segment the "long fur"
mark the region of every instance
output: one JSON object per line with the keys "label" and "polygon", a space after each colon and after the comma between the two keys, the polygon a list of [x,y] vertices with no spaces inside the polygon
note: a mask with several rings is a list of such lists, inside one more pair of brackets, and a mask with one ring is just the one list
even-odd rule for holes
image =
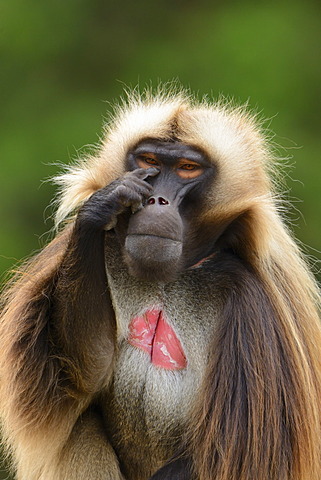
{"label": "long fur", "polygon": [[[72,223],[74,214],[90,195],[122,174],[126,152],[144,138],[177,139],[202,149],[216,166],[217,174],[213,189],[207,199],[208,207],[200,220],[213,224],[228,225],[220,241],[235,252],[247,266],[241,276],[231,273],[232,288],[228,298],[199,401],[194,407],[189,436],[193,439],[187,447],[193,458],[197,479],[205,480],[319,480],[321,476],[321,331],[318,313],[319,291],[302,255],[283,222],[279,210],[280,202],[270,175],[274,159],[267,141],[256,120],[246,110],[223,103],[198,102],[185,92],[160,91],[154,95],[149,91],[141,96],[135,91],[115,111],[114,117],[105,130],[105,138],[94,155],[79,161],[55,180],[60,186],[57,215],[57,226],[67,219]],[[0,332],[0,404],[4,437],[26,479],[32,478],[38,467],[53,458],[61,443],[68,437],[75,419],[88,400],[76,399],[59,384],[61,369],[77,375],[75,366],[68,366],[68,358],[60,358],[43,349],[41,338],[47,325],[43,315],[36,307],[38,299],[49,298],[53,276],[67,248],[70,229],[68,225],[54,242],[15,279],[13,285],[4,293]],[[45,440],[52,426],[55,430],[51,436],[50,451],[41,451],[37,445],[50,445]],[[60,388],[68,398],[64,402],[59,395]],[[59,424],[62,409],[67,420]],[[34,365],[41,365],[42,372],[33,370]]]}

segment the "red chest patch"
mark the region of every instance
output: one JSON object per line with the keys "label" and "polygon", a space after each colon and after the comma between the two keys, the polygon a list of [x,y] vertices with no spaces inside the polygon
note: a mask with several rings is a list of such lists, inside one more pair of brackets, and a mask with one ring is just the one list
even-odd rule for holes
{"label": "red chest patch", "polygon": [[130,344],[143,350],[149,354],[152,364],[169,370],[184,369],[187,365],[186,358],[182,346],[173,329],[166,321],[163,316],[163,312],[157,309],[153,309],[146,312],[141,316],[136,317],[131,320],[129,330],[130,331],[128,340]]}

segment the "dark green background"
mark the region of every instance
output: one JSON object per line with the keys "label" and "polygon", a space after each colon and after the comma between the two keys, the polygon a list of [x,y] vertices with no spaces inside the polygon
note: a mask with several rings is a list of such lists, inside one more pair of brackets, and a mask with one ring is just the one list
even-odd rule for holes
{"label": "dark green background", "polygon": [[320,123],[321,87],[321,27],[320,2],[307,0],[271,1],[137,0],[0,0],[0,154],[1,168],[0,211],[1,226],[0,249],[0,273],[12,268],[17,261],[42,247],[52,226],[49,204],[55,192],[51,184],[42,182],[60,171],[57,163],[67,163],[83,153],[83,145],[91,145],[97,142],[110,103],[118,98],[125,86],[146,85],[177,78],[184,85],[201,95],[208,94],[214,98],[221,94],[246,102],[269,120],[266,125],[275,135],[272,140],[279,145],[279,156],[289,158],[286,177],[294,207],[286,214],[298,238],[306,245],[305,251],[320,259],[321,241],[320,206],[320,163],[321,141]]}

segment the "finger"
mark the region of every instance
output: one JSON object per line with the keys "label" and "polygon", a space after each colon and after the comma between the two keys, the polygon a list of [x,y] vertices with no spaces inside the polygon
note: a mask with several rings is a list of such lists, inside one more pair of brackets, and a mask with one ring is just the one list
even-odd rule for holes
{"label": "finger", "polygon": [[159,174],[160,173],[160,169],[155,167],[151,167],[151,168],[146,169],[146,173],[148,173],[147,177],[148,176],[153,176],[153,177]]}
{"label": "finger", "polygon": [[116,226],[117,222],[117,215],[113,215],[110,219],[104,226],[104,230],[108,231],[113,229]]}
{"label": "finger", "polygon": [[142,208],[143,210],[143,205],[141,201],[134,203],[132,203],[131,208],[131,210],[132,214],[133,214],[141,210]]}
{"label": "finger", "polygon": [[136,177],[141,179],[144,180],[150,176],[157,176],[155,175],[159,174],[160,170],[154,167],[153,167],[146,169],[142,168],[134,170],[133,174],[134,173]]}
{"label": "finger", "polygon": [[119,200],[120,204],[124,207],[128,207],[132,205],[132,204],[137,205],[141,203],[142,203],[142,199],[141,194],[138,193],[131,189],[126,188],[123,184],[117,188],[117,197]]}
{"label": "finger", "polygon": [[124,180],[123,185],[130,190],[131,190],[145,197],[150,196],[152,191],[153,191],[153,187],[145,181],[142,180],[138,178],[132,178]]}

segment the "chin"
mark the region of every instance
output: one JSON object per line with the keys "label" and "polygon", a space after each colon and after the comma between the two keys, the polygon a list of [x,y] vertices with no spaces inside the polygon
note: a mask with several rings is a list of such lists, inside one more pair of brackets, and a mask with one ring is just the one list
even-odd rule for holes
{"label": "chin", "polygon": [[128,235],[125,242],[124,253],[124,260],[127,265],[129,273],[133,276],[141,280],[149,282],[155,282],[166,283],[174,281],[181,270],[182,266],[182,242],[170,239],[152,235]]}

